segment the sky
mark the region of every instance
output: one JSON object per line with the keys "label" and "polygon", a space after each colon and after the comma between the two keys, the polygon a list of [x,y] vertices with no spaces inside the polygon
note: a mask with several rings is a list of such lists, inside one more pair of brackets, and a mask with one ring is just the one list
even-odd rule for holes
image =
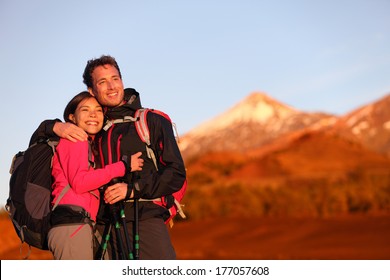
{"label": "sky", "polygon": [[375,101],[390,93],[390,0],[331,0],[325,1],[291,0],[163,0],[60,1],[40,0],[0,0],[0,66],[2,136],[0,142],[0,205],[4,205],[8,196],[9,169],[13,155],[19,151],[26,149],[31,135],[43,119],[62,118],[64,107],[73,96],[87,88],[82,82],[82,73],[88,60],[106,54],[114,56],[120,66],[125,87],[133,87],[140,93],[143,106],[158,109],[168,113],[175,123],[181,135],[226,111],[253,92],[262,92],[277,100],[298,110],[343,115],[361,106]]}

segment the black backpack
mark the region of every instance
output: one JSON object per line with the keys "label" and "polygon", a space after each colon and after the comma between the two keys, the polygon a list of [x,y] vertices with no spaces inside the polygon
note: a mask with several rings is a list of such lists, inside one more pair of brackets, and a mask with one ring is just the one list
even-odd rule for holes
{"label": "black backpack", "polygon": [[16,232],[22,243],[25,242],[31,246],[44,250],[48,250],[47,235],[50,228],[50,219],[52,195],[51,196],[53,182],[51,173],[52,167],[52,160],[59,139],[41,139],[28,147],[27,150],[17,153],[14,157],[11,166],[10,172],[11,176],[9,184],[9,198],[7,199],[6,208],[13,223]]}

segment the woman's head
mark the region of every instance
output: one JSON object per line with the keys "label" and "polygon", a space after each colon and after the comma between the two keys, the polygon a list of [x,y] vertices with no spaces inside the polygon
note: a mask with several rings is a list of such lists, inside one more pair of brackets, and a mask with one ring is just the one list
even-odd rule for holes
{"label": "woman's head", "polygon": [[92,95],[87,91],[83,91],[71,99],[65,108],[63,117],[66,122],[71,122],[75,124],[83,129],[91,136],[97,134],[101,130],[104,121],[104,117],[102,107]]}

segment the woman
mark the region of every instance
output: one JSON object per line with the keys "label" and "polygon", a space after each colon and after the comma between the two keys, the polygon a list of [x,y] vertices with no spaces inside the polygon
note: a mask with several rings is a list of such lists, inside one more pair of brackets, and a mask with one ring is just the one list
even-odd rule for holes
{"label": "woman", "polygon": [[[88,141],[81,141],[73,142],[66,139],[61,139],[57,147],[53,160],[52,174],[54,179],[53,188],[53,210],[51,218],[52,227],[48,235],[49,248],[55,259],[76,259],[93,260],[93,228],[98,210],[100,197],[98,188],[107,184],[113,179],[125,175],[128,164],[122,161],[110,164],[101,169],[94,169],[93,141],[96,134],[101,130],[104,120],[102,107],[90,93],[85,91],[75,96],[67,105],[64,111],[64,120],[73,123],[85,130],[89,137]],[[142,170],[143,161],[140,157],[141,151],[131,157],[131,167],[129,171],[138,171]]]}

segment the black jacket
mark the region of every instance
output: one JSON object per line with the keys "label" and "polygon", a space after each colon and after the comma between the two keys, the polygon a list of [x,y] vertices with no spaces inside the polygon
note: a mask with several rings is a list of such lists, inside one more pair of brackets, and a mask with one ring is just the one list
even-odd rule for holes
{"label": "black jacket", "polygon": [[[136,198],[149,199],[159,198],[163,196],[168,196],[177,191],[182,187],[186,178],[186,173],[184,163],[176,141],[171,122],[164,117],[151,111],[147,115],[147,121],[150,133],[151,146],[155,153],[157,159],[163,161],[159,165],[159,170],[157,171],[152,160],[147,157],[146,150],[146,145],[140,138],[136,130],[134,122],[129,122],[114,124],[106,131],[102,131],[96,138],[102,165],[121,160],[125,155],[130,161],[131,155],[141,151],[144,161],[144,165],[141,171],[121,179],[128,182],[132,188],[135,181],[139,183],[139,191],[133,187]],[[134,89],[125,89],[125,99],[127,103],[121,106],[107,109],[105,115],[108,120],[122,119],[126,116],[134,116],[136,110],[142,108],[139,95]],[[165,218],[169,217],[169,213],[166,209],[151,202],[140,202],[139,217],[143,219],[154,216],[161,216]],[[133,220],[133,203],[125,203],[125,211],[127,219]]]}

